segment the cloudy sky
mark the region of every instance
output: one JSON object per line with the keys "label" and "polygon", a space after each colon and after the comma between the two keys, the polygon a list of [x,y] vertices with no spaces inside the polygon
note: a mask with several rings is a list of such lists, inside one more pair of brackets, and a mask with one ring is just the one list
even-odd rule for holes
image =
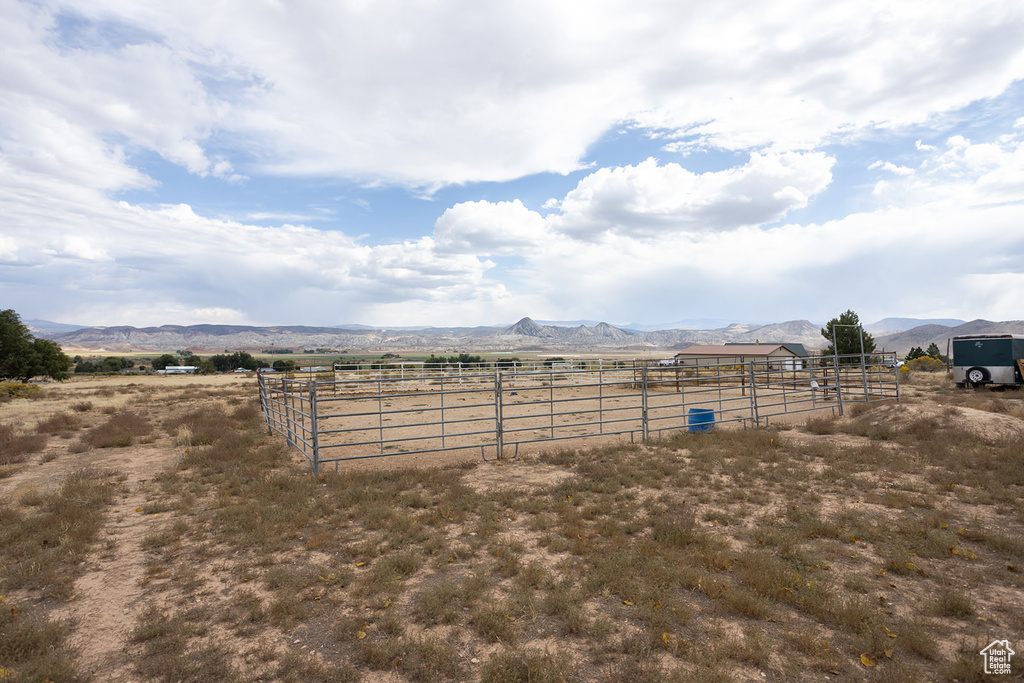
{"label": "cloudy sky", "polygon": [[522,317],[652,324],[704,318],[753,322],[825,320],[852,307],[866,323],[888,316],[1024,319],[1024,4],[1016,0],[931,1],[623,0],[482,2],[478,0],[194,1],[0,0],[0,308],[15,308],[24,317],[88,325],[276,324],[468,325],[510,323]]}

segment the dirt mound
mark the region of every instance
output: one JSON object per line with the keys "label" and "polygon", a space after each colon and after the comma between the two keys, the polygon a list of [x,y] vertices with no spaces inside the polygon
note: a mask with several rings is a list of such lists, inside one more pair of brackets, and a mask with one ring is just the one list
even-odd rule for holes
{"label": "dirt mound", "polygon": [[923,424],[938,430],[952,430],[966,432],[987,443],[1018,439],[1024,439],[1024,421],[1014,416],[965,407],[936,404],[884,404],[863,413],[852,419],[867,421],[873,425],[886,426],[896,431],[904,431],[918,427]]}

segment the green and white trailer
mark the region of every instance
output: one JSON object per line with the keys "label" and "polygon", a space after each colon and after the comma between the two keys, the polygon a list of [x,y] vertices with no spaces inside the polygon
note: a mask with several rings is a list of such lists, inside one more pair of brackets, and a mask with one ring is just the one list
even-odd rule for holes
{"label": "green and white trailer", "polygon": [[953,337],[953,375],[955,383],[959,388],[969,385],[1024,386],[1024,335],[1003,334],[1001,335],[965,335]]}

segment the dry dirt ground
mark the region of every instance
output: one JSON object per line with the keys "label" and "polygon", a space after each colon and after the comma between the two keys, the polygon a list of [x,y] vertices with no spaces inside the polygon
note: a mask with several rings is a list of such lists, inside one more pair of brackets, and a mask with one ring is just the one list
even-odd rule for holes
{"label": "dry dirt ground", "polygon": [[[196,502],[182,503],[199,485],[191,480],[168,494],[169,473],[181,467],[188,450],[202,449],[162,426],[161,420],[193,411],[227,412],[253,403],[258,389],[252,376],[203,376],[98,377],[43,384],[43,398],[10,400],[0,405],[0,422],[28,435],[57,413],[78,416],[80,424],[50,434],[44,448],[1,472],[0,503],[27,513],[71,474],[86,468],[113,473],[119,484],[89,553],[75,566],[72,588],[54,597],[25,588],[0,588],[6,603],[34,606],[49,619],[74,624],[66,644],[76,651],[78,679],[102,681],[172,680],[140,664],[147,656],[138,632],[158,609],[172,615],[192,604],[225,611],[237,604],[243,580],[268,605],[274,588],[238,575],[267,576],[262,567],[229,552],[214,552],[187,567],[168,570],[156,565],[174,563],[174,553],[154,555],[155,539]],[[971,597],[971,604],[953,625],[934,628],[935,652],[915,658],[906,650],[906,668],[858,665],[856,659],[827,653],[798,632],[806,621],[771,603],[755,626],[741,608],[718,610],[706,607],[722,597],[706,582],[694,588],[695,614],[708,614],[718,638],[748,644],[781,621],[795,629],[771,640],[796,652],[722,656],[704,668],[690,669],[665,632],[666,653],[652,655],[661,674],[676,666],[693,680],[787,680],[787,663],[800,656],[815,661],[792,674],[792,680],[898,680],[909,671],[911,680],[952,679],[951,667],[967,639],[999,637],[1024,648],[1024,599],[1017,576],[1023,519],[1019,485],[993,502],[955,480],[937,490],[935,472],[909,465],[899,475],[858,472],[854,497],[821,490],[814,513],[824,519],[858,505],[884,520],[922,502],[939,519],[973,520],[1008,537],[1006,554],[964,573],[949,572]],[[798,453],[838,452],[900,457],[907,444],[896,436],[932,423],[945,434],[958,431],[983,444],[1020,444],[1024,469],[1024,412],[1021,397],[981,394],[967,402],[935,378],[905,388],[905,402],[884,404],[839,421],[811,414],[774,426],[771,447],[779,440]],[[248,680],[303,680],[288,673],[282,662],[293,661],[295,671],[311,672],[309,680],[350,680],[330,669],[286,659],[294,653],[341,667],[353,650],[318,635],[332,626],[300,618],[274,620],[250,630],[221,621],[209,625],[216,642],[236,648],[229,671]],[[697,524],[739,553],[758,533],[755,526],[773,513],[799,524],[792,492],[760,502],[751,490],[730,493],[739,507],[730,507],[725,498],[733,473],[709,469],[699,488],[687,489],[688,500],[699,501]],[[578,478],[585,450],[567,457],[538,448],[505,462],[482,462],[478,455],[459,456],[464,469],[452,470],[468,488],[485,497],[512,491],[518,498],[549,492]],[[899,603],[894,617],[917,623],[913,602],[879,596],[898,585],[921,602],[932,600],[929,586],[911,572],[884,571],[887,560],[854,536],[854,543],[831,556],[835,575],[846,574],[845,585],[860,598]],[[481,681],[485,662],[511,643],[528,643],[534,652],[562,652],[564,627],[519,632],[516,638],[474,636],[459,620],[435,628],[420,622],[408,624],[406,633],[446,633],[465,658],[455,678]],[[506,542],[520,548],[517,567],[531,566],[534,560],[569,568],[575,550],[550,546],[550,532],[521,512],[518,522],[511,512],[499,525]],[[153,431],[122,447],[82,447],[82,434],[108,417],[128,411],[149,416]],[[456,464],[451,455],[419,454],[341,464],[352,472],[444,467]],[[359,681],[445,680],[448,676],[405,670],[400,660],[379,667],[364,654],[357,666]],[[576,680],[631,680],[611,665],[577,663]],[[395,593],[395,601],[414,613],[414,596],[434,579],[420,575]],[[808,455],[805,470],[812,477],[842,468],[832,456]],[[669,446],[682,466],[711,467],[685,447]],[[473,547],[476,527],[467,521],[447,532]],[[303,541],[311,566],[319,553],[310,532],[295,532]],[[309,477],[301,457],[290,451],[290,477]],[[610,636],[592,635],[600,642],[590,649],[627,648]],[[617,633],[616,618],[631,601],[613,596],[620,604],[611,612],[609,629]],[[661,485],[638,496],[641,503],[654,505],[662,493]],[[192,550],[186,531],[175,552],[184,557]],[[320,567],[338,567],[336,556],[324,550]],[[876,579],[857,572],[864,564],[880,567]],[[642,666],[632,680],[677,680],[653,677]],[[728,559],[725,567],[699,569],[705,579],[738,560]],[[492,678],[488,680],[545,680],[542,665],[534,678]],[[0,671],[16,681],[16,671],[0,660]],[[208,543],[208,534],[196,534],[196,546]],[[280,437],[262,437],[280,450]],[[592,597],[585,610],[600,611]]]}

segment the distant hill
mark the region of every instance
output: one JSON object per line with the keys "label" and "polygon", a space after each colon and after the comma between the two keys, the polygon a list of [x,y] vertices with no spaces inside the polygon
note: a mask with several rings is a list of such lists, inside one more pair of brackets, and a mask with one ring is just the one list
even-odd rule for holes
{"label": "distant hill", "polygon": [[712,330],[725,328],[732,324],[738,323],[734,320],[701,318],[697,319],[682,320],[668,323],[650,324],[644,324],[638,323],[619,326],[625,329],[647,332],[653,331],[674,330],[684,329],[689,330]]}
{"label": "distant hill", "polygon": [[905,331],[875,337],[876,347],[888,351],[894,351],[899,355],[905,355],[914,347],[927,348],[931,343],[935,343],[943,354],[946,352],[947,340],[955,336],[970,334],[1024,334],[1024,321],[1014,321],[994,322],[980,319],[953,326],[946,326],[939,324],[931,324],[921,325]]}
{"label": "distant hill", "polygon": [[33,335],[39,337],[48,337],[49,335],[66,333],[85,328],[87,326],[59,323],[45,320],[35,319],[31,319],[22,321]]}
{"label": "distant hill", "polygon": [[523,336],[535,338],[554,338],[555,334],[551,328],[539,324],[528,317],[525,317],[504,331],[502,336]]}
{"label": "distant hill", "polygon": [[783,342],[787,341],[800,342],[808,338],[812,339],[810,346],[816,347],[825,346],[825,341],[820,333],[821,327],[813,324],[806,320],[800,320],[781,323],[758,325],[732,324],[727,327],[722,331],[732,336],[742,335],[749,339],[762,342]]}
{"label": "distant hill", "polygon": [[873,335],[880,334],[889,334],[906,331],[918,327],[928,325],[938,325],[948,327],[955,327],[966,323],[966,321],[958,319],[928,319],[906,318],[891,317],[885,318],[877,322],[864,325],[865,330]]}
{"label": "distant hill", "polygon": [[583,344],[599,344],[603,342],[617,343],[635,336],[636,333],[620,329],[602,322],[592,326],[580,324],[574,327],[566,327],[542,325],[526,317],[506,329],[501,336],[506,337],[526,337],[532,340],[547,340],[572,346]]}

